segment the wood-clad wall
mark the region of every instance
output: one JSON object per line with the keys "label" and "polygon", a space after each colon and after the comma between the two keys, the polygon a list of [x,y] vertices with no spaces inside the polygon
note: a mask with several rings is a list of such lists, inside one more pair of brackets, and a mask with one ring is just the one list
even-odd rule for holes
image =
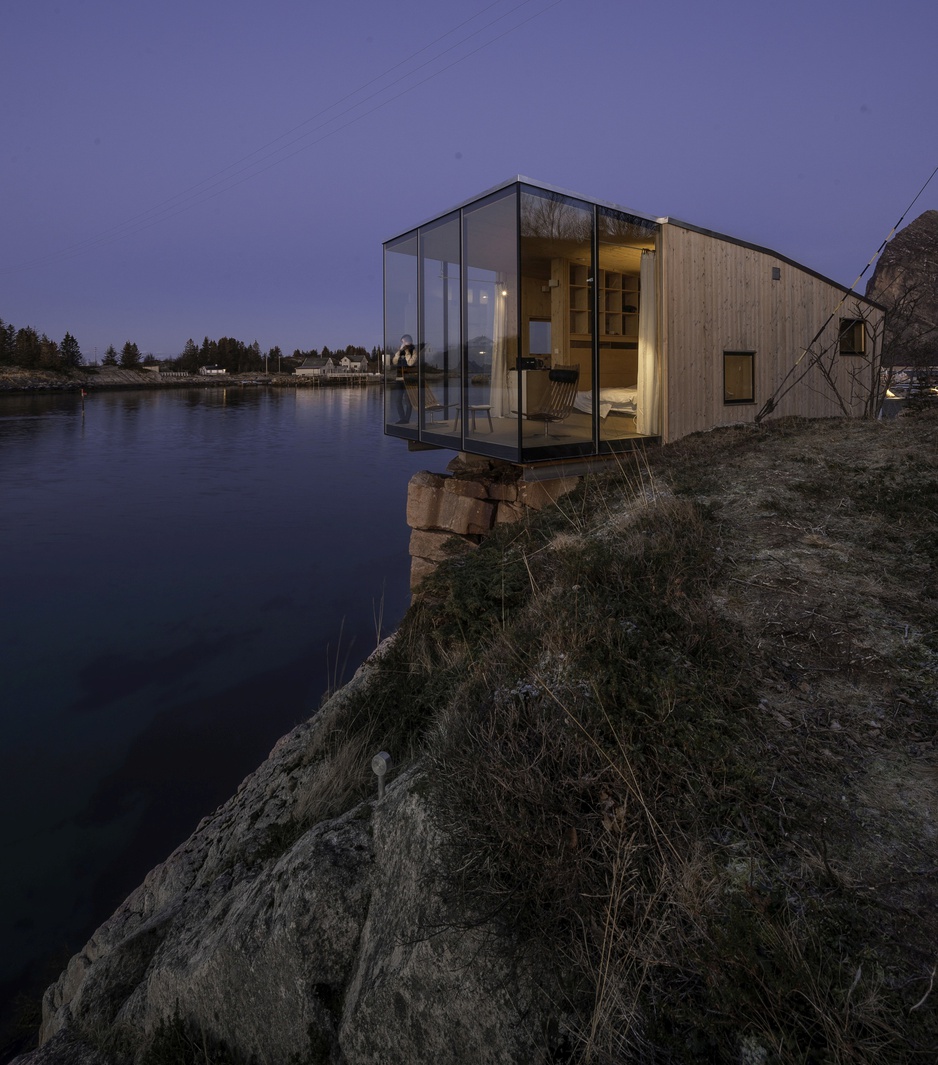
{"label": "wood-clad wall", "polygon": [[[659,348],[662,360],[664,409],[663,441],[668,442],[701,429],[753,420],[841,300],[842,289],[769,253],[666,222],[660,235],[660,299]],[[772,418],[795,414],[810,417],[841,416],[844,411],[833,390],[816,366],[791,392],[779,399]],[[723,351],[754,351],[754,403],[725,405],[723,389]],[[851,414],[860,414],[870,381],[866,360],[837,355],[831,360],[834,381]],[[836,313],[819,342],[821,348],[836,343],[840,317],[857,317],[857,297],[850,297]],[[880,312],[864,303],[863,313],[879,320]],[[772,280],[773,266],[780,271],[780,280]],[[804,359],[800,371],[811,361]]]}

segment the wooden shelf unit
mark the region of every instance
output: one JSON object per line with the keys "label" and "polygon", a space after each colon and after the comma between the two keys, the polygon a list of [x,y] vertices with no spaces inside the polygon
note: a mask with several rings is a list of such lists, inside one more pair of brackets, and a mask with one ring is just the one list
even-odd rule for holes
{"label": "wooden shelf unit", "polygon": [[[639,289],[639,277],[635,275],[606,270],[599,270],[598,306],[601,339],[622,337],[636,339],[638,335]],[[589,267],[581,264],[569,264],[568,298],[570,333],[571,337],[583,338],[591,335]]]}
{"label": "wooden shelf unit", "polygon": [[600,308],[600,326],[602,336],[638,338],[639,276],[609,271],[601,271]]}
{"label": "wooden shelf unit", "polygon": [[591,324],[589,273],[589,268],[584,265],[570,264],[569,276],[568,302],[570,313],[570,336],[589,336],[592,331]]}

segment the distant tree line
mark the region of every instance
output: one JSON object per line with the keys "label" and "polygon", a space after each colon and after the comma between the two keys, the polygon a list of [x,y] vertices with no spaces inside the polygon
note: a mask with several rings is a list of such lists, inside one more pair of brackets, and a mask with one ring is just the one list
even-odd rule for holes
{"label": "distant tree line", "polygon": [[[74,336],[67,332],[61,342],[52,341],[46,334],[39,334],[33,327],[18,328],[0,319],[0,366],[8,366],[31,370],[63,371],[81,366],[84,360],[80,347]],[[137,345],[128,340],[119,353],[111,344],[104,353],[103,364],[131,368],[157,362],[153,355],[142,356]]]}
{"label": "distant tree line", "polygon": [[60,343],[50,339],[46,334],[38,334],[35,329],[28,327],[18,329],[0,319],[0,366],[17,366],[25,369],[61,371],[81,365],[83,358],[77,341],[68,331]]}
{"label": "distant tree line", "polygon": [[118,354],[113,345],[109,345],[104,354],[101,365],[110,366],[117,366],[127,369],[136,369],[143,365],[151,365],[156,364],[157,360],[152,354],[142,356],[136,343],[127,340]]}
{"label": "distant tree line", "polygon": [[[374,346],[370,352],[364,347],[352,345],[333,350],[327,347],[305,351],[296,348],[291,355],[284,354],[278,345],[263,353],[256,339],[252,344],[226,336],[216,340],[205,337],[199,346],[190,337],[180,355],[161,362],[166,369],[195,373],[203,366],[212,365],[222,367],[230,373],[291,372],[307,358],[331,358],[336,361],[347,355],[353,361],[368,360],[376,365],[380,363],[381,349]],[[0,319],[0,365],[26,369],[62,371],[80,366],[84,361],[78,342],[69,332],[59,344],[30,327],[18,329]],[[152,354],[142,354],[137,344],[128,340],[119,351],[112,343],[104,352],[101,365],[132,369],[159,363]]]}
{"label": "distant tree line", "polygon": [[233,338],[223,337],[217,340],[205,337],[200,347],[191,338],[186,342],[183,352],[175,358],[164,361],[164,365],[169,369],[197,374],[200,367],[208,365],[219,366],[231,373],[258,372],[264,368],[264,356],[257,341],[249,344]]}
{"label": "distant tree line", "polygon": [[380,348],[373,347],[370,354],[363,346],[348,345],[343,349],[332,350],[327,347],[305,351],[298,348],[290,355],[285,354],[279,346],[274,346],[264,353],[256,340],[251,344],[232,338],[225,337],[215,340],[205,337],[201,345],[197,345],[191,337],[187,342],[183,351],[177,358],[163,361],[165,366],[174,370],[195,373],[203,366],[211,365],[221,367],[230,373],[275,372],[291,372],[307,358],[332,358],[336,361],[346,355],[355,360],[380,360]]}

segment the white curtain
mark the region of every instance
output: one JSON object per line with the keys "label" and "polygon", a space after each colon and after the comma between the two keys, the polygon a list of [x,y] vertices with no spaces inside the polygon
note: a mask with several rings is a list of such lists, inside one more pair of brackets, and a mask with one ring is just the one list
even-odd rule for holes
{"label": "white curtain", "polygon": [[509,325],[508,314],[509,296],[501,294],[507,291],[507,286],[500,281],[495,283],[493,296],[492,357],[489,403],[492,407],[492,414],[499,417],[509,417],[509,400],[507,382],[507,368],[506,347],[509,334]]}
{"label": "white curtain", "polygon": [[636,429],[638,433],[650,436],[660,435],[660,382],[657,365],[657,326],[655,252],[643,250],[640,267],[640,290]]}

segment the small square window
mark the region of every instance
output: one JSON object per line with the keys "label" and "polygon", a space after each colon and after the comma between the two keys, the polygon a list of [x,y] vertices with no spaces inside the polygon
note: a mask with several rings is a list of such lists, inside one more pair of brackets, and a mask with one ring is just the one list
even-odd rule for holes
{"label": "small square window", "polygon": [[840,320],[839,341],[839,350],[841,355],[864,355],[866,350],[866,324],[863,319],[844,318]]}
{"label": "small square window", "polygon": [[726,404],[754,402],[754,352],[742,352],[724,351],[723,356],[724,384],[724,400]]}

